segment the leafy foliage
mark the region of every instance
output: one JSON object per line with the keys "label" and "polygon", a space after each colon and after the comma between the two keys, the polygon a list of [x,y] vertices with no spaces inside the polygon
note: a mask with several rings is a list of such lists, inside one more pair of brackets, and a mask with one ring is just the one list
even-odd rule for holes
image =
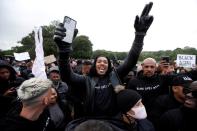
{"label": "leafy foliage", "polygon": [[197,55],[197,50],[195,48],[189,47],[184,47],[183,49],[179,48],[177,48],[174,50],[168,50],[164,51],[162,50],[153,52],[149,51],[145,51],[141,53],[139,60],[140,61],[141,61],[146,58],[151,57],[157,60],[157,61],[160,60],[161,57],[164,56],[169,56],[171,60],[176,60],[177,54],[184,54],[193,55]]}
{"label": "leafy foliage", "polygon": [[[73,48],[72,57],[78,59],[88,59],[93,58],[99,55],[103,55],[107,56],[111,59],[117,58],[119,60],[124,60],[127,55],[127,52],[115,52],[103,50],[99,50],[93,51],[91,41],[90,41],[88,36],[82,35],[77,37],[76,37],[74,41],[73,42]],[[149,57],[155,58],[158,62],[162,56],[168,56],[172,59],[170,60],[175,60],[177,56],[177,54],[186,54],[197,55],[197,51],[195,48],[186,46],[182,50],[181,48],[177,48],[174,50],[169,50],[163,51],[165,50],[155,51],[143,51],[139,57],[139,61],[141,61]],[[0,56],[7,55],[13,55],[13,52],[19,53],[24,52],[29,52],[31,59],[35,59],[35,46],[34,33],[33,31],[21,39],[22,40],[17,43],[21,43],[22,46],[16,46],[11,48],[11,50],[2,51],[0,52]],[[55,27],[59,22],[57,21],[52,21],[50,25],[46,26],[42,26],[43,32],[43,45],[45,56],[47,56],[53,54],[57,57],[57,49],[55,44],[53,38]]]}
{"label": "leafy foliage", "polygon": [[[58,22],[57,21],[53,21],[49,26],[42,26],[43,38],[43,44],[44,52],[45,54],[43,55],[47,56],[51,54],[55,54],[56,56],[57,52],[56,46],[53,40],[53,38],[55,27],[56,26]],[[34,33],[33,31],[26,36],[21,39],[22,40],[17,43],[21,43],[22,46],[19,46],[13,47],[10,49],[12,50],[4,51],[6,54],[13,55],[14,52],[18,53],[25,52],[29,52],[31,59],[34,59],[35,57],[35,46]]]}
{"label": "leafy foliage", "polygon": [[93,51],[92,48],[92,44],[88,37],[86,36],[82,36],[84,35],[76,37],[74,41],[73,42],[73,46],[72,44],[73,49],[72,56],[73,58],[82,59],[90,59],[92,55]]}
{"label": "leafy foliage", "polygon": [[115,56],[118,60],[122,60],[127,56],[127,52],[115,52],[103,50],[97,50],[93,52],[93,56],[91,57],[95,58],[96,56],[103,55],[109,57],[110,59],[114,59]]}

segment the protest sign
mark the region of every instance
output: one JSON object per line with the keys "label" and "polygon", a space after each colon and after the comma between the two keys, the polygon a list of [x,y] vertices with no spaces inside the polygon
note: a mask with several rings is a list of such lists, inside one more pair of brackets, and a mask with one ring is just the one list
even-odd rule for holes
{"label": "protest sign", "polygon": [[29,53],[27,52],[24,52],[20,53],[14,53],[15,60],[20,61],[26,60],[30,59]]}
{"label": "protest sign", "polygon": [[55,56],[54,55],[51,55],[44,57],[45,64],[49,64],[55,62],[56,60]]}
{"label": "protest sign", "polygon": [[177,54],[177,66],[181,67],[190,68],[195,68],[196,66],[196,55],[191,55],[181,54]]}

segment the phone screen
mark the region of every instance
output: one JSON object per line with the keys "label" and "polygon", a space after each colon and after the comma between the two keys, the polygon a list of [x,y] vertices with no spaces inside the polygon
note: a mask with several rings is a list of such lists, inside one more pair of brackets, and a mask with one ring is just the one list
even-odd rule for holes
{"label": "phone screen", "polygon": [[66,35],[63,40],[64,41],[68,43],[72,43],[74,34],[74,31],[76,27],[76,23],[78,23],[73,19],[67,16],[64,17],[64,21],[63,24],[64,22],[64,27],[66,30]]}
{"label": "phone screen", "polygon": [[168,64],[169,62],[169,56],[163,56],[162,59],[163,60],[167,62]]}

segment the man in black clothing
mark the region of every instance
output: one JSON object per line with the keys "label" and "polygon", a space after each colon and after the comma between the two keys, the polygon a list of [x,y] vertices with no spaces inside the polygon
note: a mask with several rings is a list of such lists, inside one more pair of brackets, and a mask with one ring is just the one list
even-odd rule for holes
{"label": "man in black clothing", "polygon": [[138,73],[137,77],[130,80],[127,88],[135,90],[142,96],[142,101],[146,107],[148,116],[151,111],[152,106],[157,97],[162,94],[167,94],[168,92],[168,85],[170,85],[170,80],[173,78],[170,76],[159,75],[155,73],[156,71],[156,63],[155,59],[151,58],[148,58],[144,60],[142,64],[142,72]]}
{"label": "man in black clothing", "polygon": [[[166,75],[158,74],[156,72],[156,61],[152,58],[148,58],[144,60],[142,64],[142,72],[138,73],[137,77],[129,81],[128,86],[127,88],[135,90],[142,96],[142,100],[147,110],[148,118],[149,116],[149,115],[152,111],[153,105],[157,99],[158,96],[169,93],[169,88],[172,84],[173,79],[177,76],[174,74],[170,74]],[[193,79],[191,80],[196,80],[197,71],[192,71],[185,74],[186,75]]]}
{"label": "man in black clothing", "polygon": [[187,90],[192,81],[192,79],[186,75],[182,75],[184,74],[176,76],[175,77],[173,80],[171,90],[169,94],[165,94],[160,96],[156,99],[152,109],[149,115],[149,119],[152,121],[156,128],[157,128],[158,125],[157,124],[159,120],[161,115],[165,113],[167,111],[171,109],[179,108],[185,101],[185,97],[184,90]]}
{"label": "man in black clothing", "polygon": [[140,95],[140,94],[133,90],[127,89],[123,90],[121,90],[117,95],[117,103],[119,110],[120,108],[121,113],[117,117],[130,125],[130,127],[137,130],[138,131],[155,131],[153,124],[148,120],[146,119],[147,115],[146,110],[142,102],[142,98]]}
{"label": "man in black clothing", "polygon": [[186,99],[184,103],[184,105],[179,108],[170,110],[165,113],[161,116],[161,118],[159,122],[159,131],[196,131],[197,129],[196,120],[197,122],[197,81],[195,81],[191,83],[190,87],[186,92],[185,90],[186,95]]}
{"label": "man in black clothing", "polygon": [[[119,111],[115,108],[116,106],[116,95],[114,89],[117,84],[113,78],[117,78],[118,81],[117,75],[121,79],[128,74],[131,68],[135,66],[142,49],[143,45],[143,40],[146,33],[153,21],[153,16],[150,16],[149,13],[152,7],[153,3],[151,2],[146,5],[140,17],[136,16],[135,22],[134,26],[136,31],[135,36],[134,42],[130,51],[129,52],[128,56],[125,60],[123,64],[117,67],[116,72],[112,69],[110,60],[105,56],[101,55],[95,58],[94,62],[90,70],[90,72],[87,76],[79,75],[73,72],[73,71],[70,67],[69,61],[69,57],[72,50],[71,47],[71,43],[66,43],[61,40],[65,37],[65,33],[66,29],[63,26],[63,24],[59,24],[59,25],[56,29],[54,39],[58,47],[59,59],[59,66],[62,80],[65,81],[69,85],[71,85],[72,89],[76,95],[81,101],[86,112],[85,111],[84,115],[95,116],[113,116]],[[113,77],[114,75],[115,73],[115,77]]]}
{"label": "man in black clothing", "polygon": [[52,101],[52,94],[51,87],[53,86],[51,81],[47,79],[33,78],[32,78],[28,80],[24,81],[17,91],[18,96],[20,99],[22,103],[22,109],[18,115],[18,113],[11,115],[6,116],[4,120],[3,118],[0,123],[0,129],[3,131],[51,131],[55,131],[53,124],[51,122],[50,117],[47,117],[43,112]]}

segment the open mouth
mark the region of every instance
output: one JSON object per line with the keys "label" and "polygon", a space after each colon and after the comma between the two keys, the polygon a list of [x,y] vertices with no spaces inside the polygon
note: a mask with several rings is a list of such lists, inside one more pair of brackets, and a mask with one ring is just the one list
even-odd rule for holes
{"label": "open mouth", "polygon": [[194,105],[195,104],[193,100],[191,99],[189,99],[185,101],[185,104],[190,105]]}
{"label": "open mouth", "polygon": [[100,67],[99,70],[99,72],[104,72],[105,70],[105,68],[104,67]]}
{"label": "open mouth", "polygon": [[101,69],[98,71],[103,72],[104,72],[104,69]]}

